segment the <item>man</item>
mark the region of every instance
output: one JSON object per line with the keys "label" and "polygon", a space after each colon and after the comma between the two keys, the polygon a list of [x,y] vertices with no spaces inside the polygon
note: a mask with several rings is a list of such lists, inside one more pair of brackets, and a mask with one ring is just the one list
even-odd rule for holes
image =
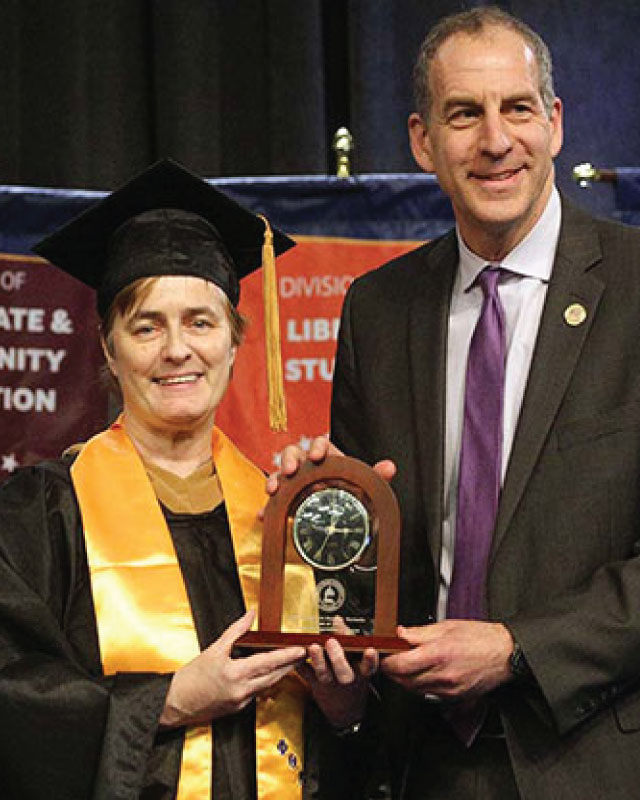
{"label": "man", "polygon": [[[554,186],[553,160],[562,144],[562,104],[554,95],[548,49],[535,33],[504,11],[480,7],[441,21],[424,41],[415,71],[417,110],[408,120],[412,152],[421,169],[435,173],[453,203],[457,230],[356,280],[345,299],[333,387],[332,442],[344,452],[371,463],[390,458],[397,470],[393,483],[403,515],[399,632],[415,647],[382,660],[395,796],[405,798],[523,798],[530,800],[636,797],[640,783],[640,371],[640,234],[618,225],[594,220],[560,198]],[[496,462],[481,457],[472,480],[462,479],[461,448],[466,436],[471,340],[488,305],[507,352],[501,364]],[[451,604],[458,558],[463,556],[458,490],[471,491],[471,549],[477,555],[483,549],[478,534],[485,511],[474,500],[497,463],[499,503],[489,524],[487,551],[465,589],[478,588],[475,610]],[[480,288],[487,264],[496,275],[497,290]],[[479,406],[476,434],[491,426],[485,406]],[[320,460],[327,447],[317,440],[309,456]],[[282,461],[285,474],[296,469],[293,451]]]}

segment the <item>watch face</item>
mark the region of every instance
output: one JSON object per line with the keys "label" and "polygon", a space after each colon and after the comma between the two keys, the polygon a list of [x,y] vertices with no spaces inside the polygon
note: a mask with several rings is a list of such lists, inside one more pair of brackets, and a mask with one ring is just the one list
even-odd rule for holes
{"label": "watch face", "polygon": [[322,570],[338,570],[347,567],[358,559],[370,541],[368,512],[360,500],[348,491],[335,487],[329,487],[315,492],[307,497],[296,510],[293,521],[293,541],[302,558],[315,567]]}

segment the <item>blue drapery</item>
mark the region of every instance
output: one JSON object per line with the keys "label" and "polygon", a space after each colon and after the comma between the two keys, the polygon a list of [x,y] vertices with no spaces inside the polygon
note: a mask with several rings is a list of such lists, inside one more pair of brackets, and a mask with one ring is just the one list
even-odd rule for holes
{"label": "blue drapery", "polygon": [[[424,240],[434,238],[449,229],[453,223],[451,207],[433,176],[405,174],[377,175],[373,174],[344,179],[312,176],[298,177],[215,179],[211,183],[248,208],[267,215],[273,224],[292,234],[370,239]],[[5,186],[0,188],[0,252],[26,254],[37,241],[89,207],[105,195],[101,192]]]}
{"label": "blue drapery", "polygon": [[628,224],[640,225],[640,168],[618,168],[616,171],[616,182],[615,186],[617,217],[622,221]]}
{"label": "blue drapery", "polygon": [[[428,240],[443,233],[453,225],[452,207],[433,176],[418,174],[370,174],[344,179],[320,176],[216,179],[210,182],[255,212],[265,213],[276,226],[291,234],[369,239]],[[0,186],[0,252],[26,254],[38,240],[90,206],[105,195],[101,192],[9,186]],[[610,216],[631,224],[640,224],[640,168],[618,168],[615,189],[615,208]],[[587,193],[597,193],[603,188],[596,185],[584,190],[585,205],[589,205]]]}

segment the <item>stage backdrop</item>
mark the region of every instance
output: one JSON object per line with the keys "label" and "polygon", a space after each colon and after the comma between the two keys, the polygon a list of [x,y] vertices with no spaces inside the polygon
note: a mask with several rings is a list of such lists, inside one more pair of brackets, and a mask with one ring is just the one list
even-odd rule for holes
{"label": "stage backdrop", "polygon": [[[331,378],[340,311],[345,291],[354,277],[449,229],[453,222],[450,207],[431,175],[370,175],[347,179],[314,177],[304,178],[223,179],[212,183],[254,211],[266,214],[272,223],[294,237],[299,245],[277,260],[284,373],[290,426],[286,433],[274,434],[268,428],[260,271],[243,281],[240,309],[251,319],[248,334],[238,356],[231,385],[217,416],[217,423],[265,470],[273,469],[275,456],[289,441],[304,443],[317,434],[328,433]],[[72,443],[84,440],[108,422],[107,399],[100,380],[101,359],[92,291],[29,253],[34,243],[100,198],[102,193],[0,186],[0,481],[18,466],[57,456]],[[619,183],[619,217],[632,220],[638,171],[626,170]]]}

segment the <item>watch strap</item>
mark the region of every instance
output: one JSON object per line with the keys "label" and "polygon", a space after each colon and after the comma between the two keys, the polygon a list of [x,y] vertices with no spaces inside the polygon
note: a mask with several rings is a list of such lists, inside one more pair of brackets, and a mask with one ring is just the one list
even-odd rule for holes
{"label": "watch strap", "polygon": [[518,641],[514,639],[514,644],[513,649],[509,658],[509,664],[512,675],[517,680],[527,680],[532,677],[532,673],[523,650]]}

